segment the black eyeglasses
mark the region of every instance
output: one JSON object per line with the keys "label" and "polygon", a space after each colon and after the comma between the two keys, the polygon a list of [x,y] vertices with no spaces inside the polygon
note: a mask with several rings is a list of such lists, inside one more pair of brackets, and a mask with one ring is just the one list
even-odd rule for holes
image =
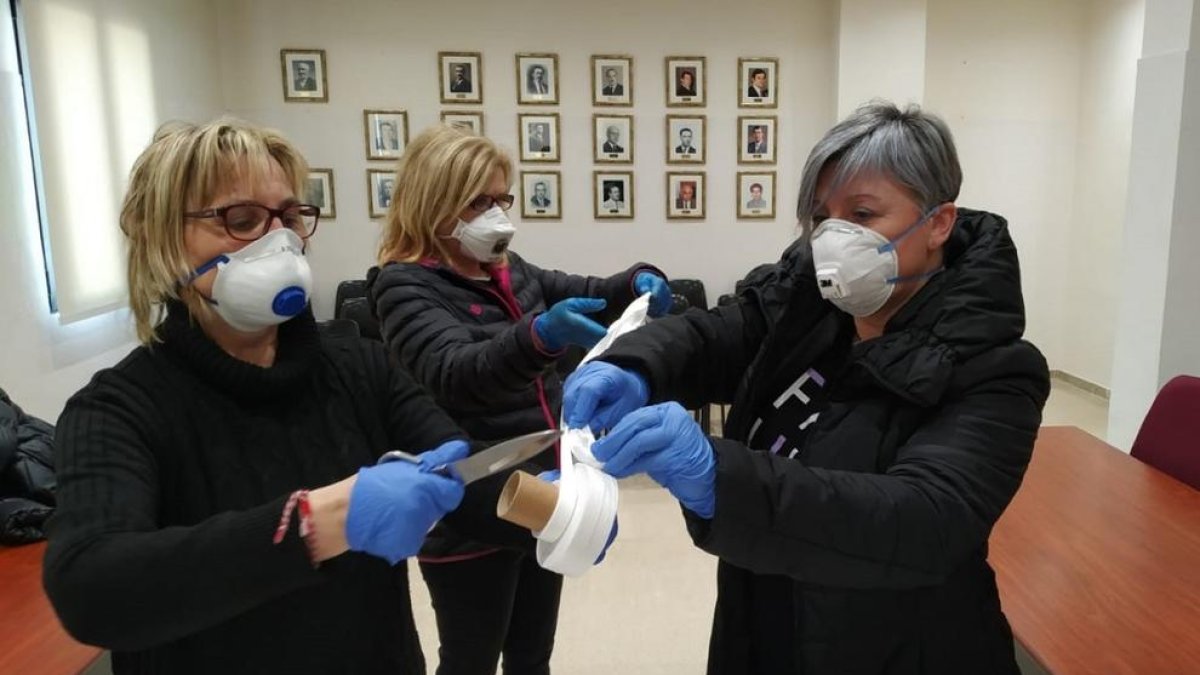
{"label": "black eyeglasses", "polygon": [[493,196],[484,194],[473,199],[468,205],[471,209],[481,212],[487,211],[494,206],[499,206],[503,210],[507,210],[511,208],[515,201],[515,197],[511,194],[505,194]]}
{"label": "black eyeglasses", "polygon": [[267,233],[275,219],[279,219],[284,226],[291,230],[302,239],[307,239],[315,233],[319,219],[320,207],[307,204],[294,204],[281,209],[273,209],[257,203],[241,203],[195,212],[183,214],[189,218],[216,218],[220,220],[229,236],[239,241],[255,241]]}

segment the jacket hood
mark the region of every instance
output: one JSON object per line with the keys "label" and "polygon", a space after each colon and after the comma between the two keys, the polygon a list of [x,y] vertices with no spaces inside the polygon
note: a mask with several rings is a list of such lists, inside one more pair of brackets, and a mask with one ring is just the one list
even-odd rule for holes
{"label": "jacket hood", "polygon": [[890,321],[883,337],[858,344],[855,349],[855,361],[892,391],[920,405],[932,405],[941,399],[955,365],[994,347],[1019,340],[1024,333],[1025,315],[1017,252],[1004,218],[991,213],[960,208],[954,229],[945,247],[945,269],[930,280]]}

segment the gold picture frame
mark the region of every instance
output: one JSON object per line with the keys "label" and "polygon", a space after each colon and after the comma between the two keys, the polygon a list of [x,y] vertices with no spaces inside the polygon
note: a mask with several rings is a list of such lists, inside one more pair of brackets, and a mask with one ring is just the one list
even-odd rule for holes
{"label": "gold picture frame", "polygon": [[385,217],[390,206],[392,195],[394,191],[395,174],[392,170],[372,169],[366,169],[368,192],[368,214],[372,219]]}
{"label": "gold picture frame", "polygon": [[593,105],[599,107],[632,107],[634,102],[634,94],[633,57],[629,55],[592,55],[590,59],[591,65],[591,82]]}
{"label": "gold picture frame", "polygon": [[443,110],[440,114],[440,120],[441,122],[462,128],[469,128],[473,134],[480,136],[485,136],[484,121],[483,111],[451,110]]}
{"label": "gold picture frame", "polygon": [[634,115],[618,115],[593,113],[593,158],[596,163],[632,164],[634,160]]}
{"label": "gold picture frame", "polygon": [[701,165],[706,162],[707,134],[707,115],[680,115],[670,114],[665,116],[665,139],[666,163],[672,165]]}
{"label": "gold picture frame", "polygon": [[559,101],[558,55],[554,53],[527,53],[516,53],[516,72],[517,100],[519,105],[557,105]]}
{"label": "gold picture frame", "polygon": [[518,139],[520,146],[520,162],[532,162],[557,163],[561,160],[560,143],[559,113],[518,113]]}
{"label": "gold picture frame", "polygon": [[666,172],[666,216],[668,220],[697,220],[706,218],[706,191],[705,187],[706,173],[702,171],[695,172]]}
{"label": "gold picture frame", "polygon": [[439,85],[440,101],[445,104],[483,104],[483,60],[480,52],[460,52],[438,51]]}
{"label": "gold picture frame", "polygon": [[408,115],[405,109],[365,109],[363,113],[364,137],[367,161],[392,160],[398,159],[403,153],[409,139]]}
{"label": "gold picture frame", "polygon": [[[778,134],[777,116],[738,116],[738,163],[743,164],[775,164],[777,160]],[[757,134],[756,130],[760,130],[761,136]]]}
{"label": "gold picture frame", "polygon": [[[595,170],[593,174],[593,184],[594,218],[599,219],[631,219],[635,217],[634,198],[634,180],[632,171],[611,171]],[[616,188],[615,194],[612,189]]]}
{"label": "gold picture frame", "polygon": [[[664,58],[666,107],[705,107],[707,99],[707,79],[706,56],[668,56]],[[690,85],[684,78],[690,78]]]}
{"label": "gold picture frame", "polygon": [[[561,172],[555,171],[520,171],[521,191],[521,215],[523,219],[561,219],[562,209]],[[541,184],[542,190],[537,189]]]}
{"label": "gold picture frame", "polygon": [[282,82],[285,102],[320,103],[328,103],[328,92],[326,54],[324,49],[307,49],[285,48],[280,50]]}
{"label": "gold picture frame", "polygon": [[[738,219],[774,219],[776,214],[776,176],[776,171],[737,171],[735,190],[737,205],[736,214]],[[756,195],[754,187],[759,187]]]}
{"label": "gold picture frame", "polygon": [[[775,57],[738,57],[738,108],[752,108],[773,109],[778,107],[779,75],[779,59]],[[761,88],[754,76],[761,70],[763,76]]]}
{"label": "gold picture frame", "polygon": [[320,216],[322,220],[336,220],[336,199],[334,183],[334,171],[330,168],[320,168],[310,167],[307,182],[304,202],[321,208]]}

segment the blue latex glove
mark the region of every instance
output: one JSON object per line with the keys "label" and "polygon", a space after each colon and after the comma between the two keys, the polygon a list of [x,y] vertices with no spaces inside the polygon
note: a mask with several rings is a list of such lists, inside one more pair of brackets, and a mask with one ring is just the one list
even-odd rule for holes
{"label": "blue latex glove", "polygon": [[601,311],[606,307],[606,300],[597,298],[568,298],[555,304],[547,311],[536,318],[533,323],[533,328],[544,345],[551,351],[558,351],[573,343],[589,349],[602,339],[606,333],[607,328],[583,315]]}
{"label": "blue latex glove", "polygon": [[[605,559],[607,551],[616,539],[619,529],[619,519],[615,518],[609,535],[603,549],[598,557],[594,562],[594,565],[598,565]],[[561,479],[561,470],[555,469],[539,473],[537,478],[547,482],[556,483]]]}
{"label": "blue latex glove", "polygon": [[638,296],[647,293],[651,293],[648,315],[652,317],[659,317],[669,313],[673,304],[673,294],[666,280],[656,274],[649,272],[640,272],[635,277],[633,286]]}
{"label": "blue latex glove", "polygon": [[458,506],[464,495],[464,486],[461,480],[432,473],[432,469],[467,456],[470,448],[464,440],[453,440],[420,455],[421,464],[397,461],[360,469],[351,493],[345,528],[350,550],[365,552],[385,559],[394,564],[418,552],[428,532],[441,517]]}
{"label": "blue latex glove", "polygon": [[690,413],[677,403],[669,402],[640,409],[629,414],[606,436],[593,443],[592,452],[604,465],[602,470],[618,478],[644,472],[668,490],[687,508],[703,518],[712,518],[715,507],[715,482],[716,466],[714,448]]}
{"label": "blue latex glove", "polygon": [[573,428],[590,427],[595,435],[614,427],[627,414],[645,405],[649,399],[649,387],[643,377],[634,371],[626,370],[605,362],[592,361],[583,365],[568,377],[564,386],[563,411],[567,426]]}

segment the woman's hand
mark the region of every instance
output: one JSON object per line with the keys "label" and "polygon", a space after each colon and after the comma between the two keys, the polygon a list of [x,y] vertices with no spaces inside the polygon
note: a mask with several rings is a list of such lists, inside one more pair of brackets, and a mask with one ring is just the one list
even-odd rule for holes
{"label": "woman's hand", "polygon": [[634,290],[639,296],[646,293],[651,293],[648,315],[652,317],[659,317],[669,313],[673,305],[673,293],[666,280],[653,272],[638,272],[634,279]]}
{"label": "woman's hand", "polygon": [[649,388],[644,379],[638,374],[601,361],[591,361],[582,366],[568,377],[564,386],[563,415],[568,427],[575,428],[590,427],[595,434],[614,427],[625,415],[645,405],[649,399]]}
{"label": "woman's hand", "polygon": [[545,347],[551,351],[558,352],[572,343],[589,349],[601,340],[606,333],[605,327],[584,315],[602,311],[606,306],[605,299],[580,297],[562,300],[555,304],[547,311],[536,318],[533,323],[533,329]]}
{"label": "woman's hand", "polygon": [[394,564],[418,552],[428,532],[437,521],[461,502],[464,489],[462,481],[456,477],[445,477],[430,470],[468,456],[469,446],[464,440],[453,440],[420,455],[421,464],[399,461],[363,468],[355,476],[310,493],[310,505],[313,511],[314,538],[310,545],[318,562],[335,556],[347,550],[361,551],[383,558]]}

